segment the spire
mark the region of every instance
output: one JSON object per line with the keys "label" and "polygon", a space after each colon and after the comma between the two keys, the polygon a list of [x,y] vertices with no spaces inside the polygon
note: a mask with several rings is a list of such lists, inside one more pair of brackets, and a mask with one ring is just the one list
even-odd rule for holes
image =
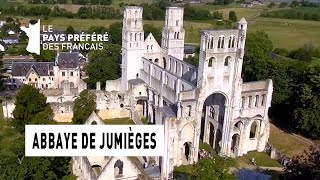
{"label": "spire", "polygon": [[241,24],[247,24],[247,22],[245,18],[243,16],[238,23]]}

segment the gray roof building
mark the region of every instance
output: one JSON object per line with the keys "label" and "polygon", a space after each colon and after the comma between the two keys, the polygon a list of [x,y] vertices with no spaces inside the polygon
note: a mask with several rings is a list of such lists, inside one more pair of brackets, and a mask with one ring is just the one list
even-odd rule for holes
{"label": "gray roof building", "polygon": [[52,62],[12,62],[12,76],[26,76],[32,69],[40,76],[53,76],[53,69],[54,63]]}

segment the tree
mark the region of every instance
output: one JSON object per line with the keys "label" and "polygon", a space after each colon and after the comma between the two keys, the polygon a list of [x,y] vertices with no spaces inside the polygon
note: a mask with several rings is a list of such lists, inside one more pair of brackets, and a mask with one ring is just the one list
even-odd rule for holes
{"label": "tree", "polygon": [[91,34],[95,33],[98,34],[103,34],[108,31],[107,28],[106,28],[102,26],[93,26],[89,28],[88,33]]}
{"label": "tree", "polygon": [[122,41],[122,23],[120,22],[115,22],[117,23],[112,23],[109,27],[108,34],[109,32],[109,37],[110,37],[113,44],[117,44],[121,45]]}
{"label": "tree", "polygon": [[9,23],[14,22],[14,19],[11,17],[7,17],[6,19],[6,23]]}
{"label": "tree", "polygon": [[10,144],[9,148],[3,151],[0,151],[0,179],[63,179],[71,176],[69,165],[71,158],[69,157],[24,157],[25,152],[24,145],[24,136],[18,136],[13,138],[14,139]]}
{"label": "tree", "polygon": [[238,21],[237,20],[236,13],[233,11],[229,11],[229,20],[233,21],[234,22]]}
{"label": "tree", "polygon": [[75,100],[75,104],[73,109],[74,115],[72,119],[72,122],[75,124],[84,124],[87,119],[94,110],[95,110],[96,106],[95,100],[96,98],[94,94],[92,93],[87,89],[80,93],[80,96]]}
{"label": "tree", "polygon": [[297,156],[291,159],[291,160],[285,167],[285,175],[286,179],[320,179],[320,165],[319,167],[320,161],[320,145],[316,145],[310,147],[309,151],[305,151],[303,155]]}
{"label": "tree", "polygon": [[87,68],[86,66],[86,71],[89,76],[89,77],[86,81],[88,84],[89,88],[94,88],[96,83],[97,82],[101,82],[101,85],[104,86],[106,81],[109,80],[114,80],[119,78],[120,76],[120,67],[119,65],[121,56],[120,51],[121,53],[121,46],[119,45],[106,45],[103,50],[93,51],[92,50],[89,54],[89,62]]}
{"label": "tree", "polygon": [[75,34],[75,31],[73,27],[72,26],[68,26],[66,29],[66,34]]}
{"label": "tree", "polygon": [[160,44],[161,42],[162,33],[160,28],[158,28],[151,24],[146,24],[142,27],[144,28],[145,35],[144,33],[145,37],[145,38],[150,34],[148,33],[152,33],[152,34],[158,43]]}
{"label": "tree", "polygon": [[272,8],[276,6],[277,5],[273,2],[272,2],[267,6],[270,8]]}
{"label": "tree", "polygon": [[219,156],[215,156],[214,159],[208,158],[203,158],[199,160],[195,167],[195,170],[192,179],[199,180],[215,179],[224,180],[229,180],[234,179],[236,178],[232,175],[228,173],[230,164],[231,163],[229,159],[228,158],[224,158]]}
{"label": "tree", "polygon": [[43,50],[41,47],[40,51],[40,55],[34,54],[33,55],[34,59],[39,62],[54,62],[55,60],[56,52],[52,50]]}
{"label": "tree", "polygon": [[282,2],[279,4],[279,8],[283,8],[288,6],[288,3],[286,2]]}
{"label": "tree", "polygon": [[267,65],[265,59],[269,59],[269,52],[271,52],[273,48],[273,45],[267,34],[263,31],[258,31],[254,33],[249,33],[247,36],[246,43],[244,59],[243,65],[244,75],[244,80],[247,81],[257,80],[257,72],[262,73],[262,71],[266,71],[268,69],[262,68],[258,68],[255,66],[263,66]]}
{"label": "tree", "polygon": [[299,2],[295,0],[293,0],[290,5],[290,7],[295,7],[299,6]]}
{"label": "tree", "polygon": [[14,117],[13,124],[20,132],[24,132],[24,127],[25,125],[30,123],[36,114],[46,109],[46,98],[43,94],[39,92],[39,90],[29,85],[24,85],[19,91],[16,96],[15,107],[13,114]]}

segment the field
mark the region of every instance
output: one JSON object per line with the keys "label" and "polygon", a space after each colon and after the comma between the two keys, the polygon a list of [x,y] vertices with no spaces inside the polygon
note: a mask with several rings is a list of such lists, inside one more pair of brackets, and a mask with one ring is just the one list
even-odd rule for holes
{"label": "field", "polygon": [[315,21],[297,20],[286,19],[270,18],[259,17],[248,21],[248,32],[254,32],[258,30],[263,30],[268,33],[270,38],[273,42],[274,48],[280,47],[288,49],[296,49],[300,47],[304,44],[309,42],[313,43],[315,47],[320,47],[320,37],[319,32],[320,26],[320,22]]}
{"label": "field", "polygon": [[[273,42],[274,48],[281,47],[288,49],[295,49],[300,47],[304,44],[309,42],[313,43],[316,47],[320,47],[320,35],[319,37],[320,22],[312,21],[269,18],[258,17],[250,20],[247,22],[249,23],[248,28],[249,33],[254,32],[259,30],[263,30],[269,34],[270,38]],[[119,22],[122,20],[111,20],[89,19],[77,19],[55,18],[51,18],[48,20],[42,20],[42,24],[49,24],[53,25],[53,28],[57,30],[65,30],[68,25],[75,27],[78,30],[85,30],[92,26],[103,26],[107,27],[111,24],[115,22]],[[211,29],[215,27],[213,23],[205,22],[207,23],[199,22],[191,22],[185,21],[184,26],[186,31],[185,42],[188,43],[199,43],[200,39],[200,35],[199,31],[206,29]],[[160,28],[164,25],[164,21],[144,21],[145,24],[152,24]]]}
{"label": "field", "polygon": [[261,152],[253,151],[241,157],[238,158],[249,165],[252,165],[251,159],[254,158],[257,166],[270,167],[283,167],[275,160],[270,158],[268,154]]}
{"label": "field", "polygon": [[104,120],[105,124],[116,125],[127,125],[136,124],[133,122],[134,121],[128,118],[117,118],[115,119],[110,119]]}
{"label": "field", "polygon": [[218,10],[218,12],[223,13],[223,15],[224,19],[228,19],[228,16],[230,11],[234,11],[236,14],[238,19],[242,19],[240,18],[245,17],[246,19],[250,19],[255,17],[259,15],[259,14],[262,10],[261,6],[256,8],[227,8]]}
{"label": "field", "polygon": [[[94,26],[100,26],[109,27],[110,24],[117,22],[121,22],[121,20],[112,20],[90,19],[77,19],[55,18],[51,18],[48,20],[41,20],[41,24],[46,25],[53,25],[53,29],[56,30],[65,30],[69,25],[74,27],[75,29],[80,30],[86,30],[91,27]],[[205,29],[212,29],[213,25],[213,24],[209,23],[197,22],[189,22],[187,21],[183,23],[185,28],[186,34],[185,40],[186,42],[195,43],[199,43],[200,39],[200,35],[199,31]],[[164,21],[150,21],[146,20],[143,24],[151,24],[161,29],[164,25]]]}
{"label": "field", "polygon": [[281,9],[275,11],[271,11],[267,13],[269,17],[283,18],[294,19],[312,19],[312,16],[314,19],[312,20],[316,20],[320,21],[320,12],[319,8],[313,7],[299,7],[295,8],[291,8]]}
{"label": "field", "polygon": [[270,133],[269,142],[279,151],[290,157],[294,157],[293,156],[302,154],[304,150],[308,150],[309,147],[311,142],[310,141],[299,136],[294,136],[281,130],[275,126],[271,124],[270,127]]}

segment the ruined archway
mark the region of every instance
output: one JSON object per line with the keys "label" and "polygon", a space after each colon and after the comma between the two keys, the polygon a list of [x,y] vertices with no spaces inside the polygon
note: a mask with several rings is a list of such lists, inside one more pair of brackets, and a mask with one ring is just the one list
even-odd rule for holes
{"label": "ruined archway", "polygon": [[167,65],[165,64],[167,64],[166,59],[167,58],[163,57],[163,67],[165,70]]}
{"label": "ruined archway", "polygon": [[[223,128],[225,112],[225,107],[227,100],[226,96],[224,94],[220,93],[214,93],[210,95],[209,95],[204,102],[202,111],[201,124],[201,130],[200,139],[203,140],[204,140],[204,130],[209,127],[204,127],[210,124],[207,123],[210,121],[216,122],[218,126],[215,127],[219,128]],[[207,138],[207,133],[206,136]]]}
{"label": "ruined archway", "polygon": [[220,152],[221,148],[222,133],[220,129],[217,129],[215,141],[215,148],[213,148],[217,151],[215,152]]}
{"label": "ruined archway", "polygon": [[209,128],[210,126],[209,131],[209,143],[211,147],[214,147],[214,138],[215,132],[213,124],[210,122],[209,123]]}
{"label": "ruined archway", "polygon": [[236,156],[238,153],[240,141],[240,135],[238,134],[234,134],[232,137],[231,148],[231,150]]}
{"label": "ruined archway", "polygon": [[115,177],[121,177],[123,174],[123,162],[122,161],[118,159],[115,163],[114,166],[114,173]]}
{"label": "ruined archway", "polygon": [[184,148],[184,157],[187,162],[189,162],[191,157],[191,146],[192,148],[191,144],[192,146],[191,142],[186,142],[183,144]]}

